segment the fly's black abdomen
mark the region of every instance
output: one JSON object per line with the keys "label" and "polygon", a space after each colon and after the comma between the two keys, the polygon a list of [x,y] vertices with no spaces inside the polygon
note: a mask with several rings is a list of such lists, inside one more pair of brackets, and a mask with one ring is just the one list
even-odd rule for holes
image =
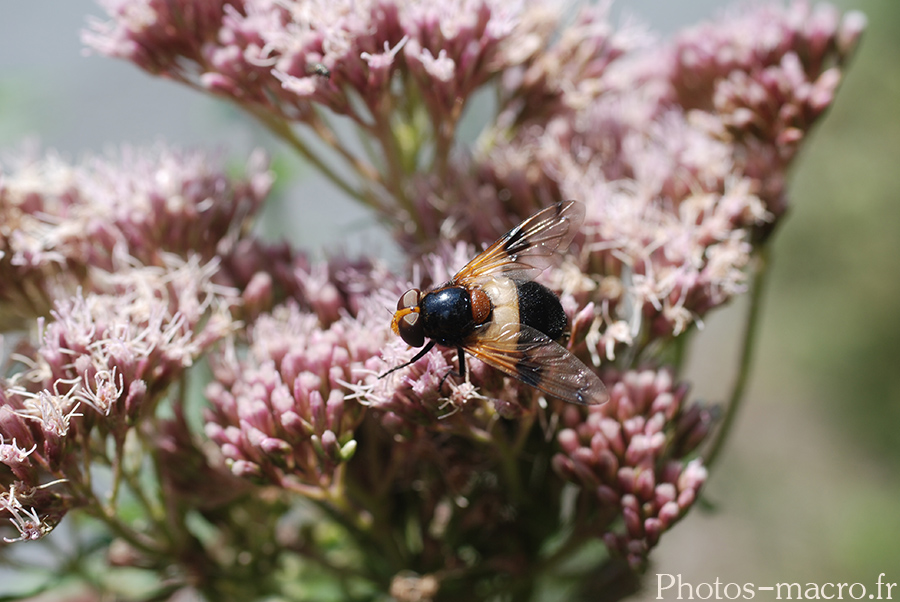
{"label": "fly's black abdomen", "polygon": [[456,346],[471,333],[475,326],[473,316],[470,293],[462,287],[448,287],[431,292],[425,295],[421,302],[420,313],[424,330],[426,336],[435,340],[440,344],[447,346]]}
{"label": "fly's black abdomen", "polygon": [[567,330],[567,318],[558,298],[551,290],[536,282],[532,281],[520,282],[516,282],[518,298],[520,322],[532,327],[545,334],[552,340],[559,340]]}

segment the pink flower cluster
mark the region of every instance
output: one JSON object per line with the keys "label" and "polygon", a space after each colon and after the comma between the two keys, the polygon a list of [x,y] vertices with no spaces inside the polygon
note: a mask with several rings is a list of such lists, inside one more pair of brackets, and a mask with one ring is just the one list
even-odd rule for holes
{"label": "pink flower cluster", "polygon": [[[733,14],[680,35],[668,44],[648,45],[641,36],[608,36],[591,59],[597,63],[583,70],[591,75],[565,83],[551,77],[532,77],[544,85],[543,97],[557,96],[556,110],[536,119],[530,112],[547,104],[522,102],[520,80],[510,80],[510,94],[521,101],[503,106],[493,127],[485,130],[473,155],[451,163],[451,177],[426,172],[414,182],[419,229],[476,243],[488,241],[547,203],[566,198],[582,199],[589,207],[579,270],[593,279],[598,292],[589,299],[606,308],[605,329],[627,330],[631,340],[679,335],[713,308],[745,290],[745,270],[755,245],[773,231],[786,207],[785,175],[805,136],[833,100],[846,63],[861,35],[865,20],[855,12],[842,17],[834,8],[797,2],[786,8],[772,5]],[[538,63],[545,73],[565,74],[571,67],[552,45]],[[400,239],[411,248],[423,239],[410,236]],[[532,85],[527,94],[540,96]]]}
{"label": "pink flower cluster", "polygon": [[[541,587],[539,580],[588,540],[600,538],[613,553],[599,570],[629,588],[661,537],[696,501],[708,471],[698,450],[713,428],[714,412],[701,403],[688,404],[675,349],[708,312],[746,290],[749,268],[786,210],[785,174],[807,134],[831,103],[864,26],[861,16],[803,2],[753,6],[659,43],[638,26],[611,27],[605,2],[583,7],[568,21],[551,0],[209,0],[101,0],[112,20],[93,23],[83,39],[92,49],[236,103],[389,225],[409,259],[409,277],[398,277],[372,259],[311,261],[282,244],[265,244],[247,227],[273,183],[262,155],[251,156],[243,178],[231,178],[207,155],[159,147],[71,166],[53,156],[5,161],[0,168],[0,329],[24,329],[25,319],[39,318],[39,336],[18,338],[0,395],[0,518],[9,518],[21,541],[41,538],[73,507],[84,506],[119,537],[111,562],[154,568],[215,598],[238,582],[247,599],[284,593],[233,575],[259,575],[297,560],[340,576],[347,591],[392,591],[398,596],[525,597]],[[567,349],[597,370],[609,389],[611,401],[600,407],[567,406],[468,357],[466,380],[456,378],[456,349],[433,350],[412,365],[385,375],[414,354],[389,328],[400,292],[443,284],[481,248],[540,208],[570,197],[585,203],[586,218],[561,264],[538,277],[559,294],[570,325]],[[473,146],[463,143],[458,127],[474,96],[488,92],[497,100]],[[213,370],[204,390],[208,408],[192,412],[189,369],[203,358]],[[129,488],[149,525],[119,517],[119,490]],[[102,500],[91,477],[94,464],[109,466],[114,491]],[[136,446],[159,483],[148,487],[130,457]],[[322,517],[341,525],[339,538],[312,523]]]}
{"label": "pink flower cluster", "polygon": [[[463,107],[458,103],[489,79],[538,53],[551,34],[558,15],[548,2],[511,3],[498,0],[470,0],[440,5],[425,1],[364,0],[310,1],[237,0],[199,3],[175,3],[156,0],[129,1],[107,0],[103,2],[114,21],[95,22],[83,38],[87,45],[104,54],[127,59],[150,72],[165,75],[232,98],[241,103],[292,120],[315,120],[314,103],[373,128],[386,126],[373,121],[389,115],[384,99],[390,96],[394,75],[400,71],[414,83],[432,114],[459,115]],[[353,94],[362,100],[369,113],[361,113],[354,103]]]}
{"label": "pink flower cluster", "polygon": [[124,147],[117,158],[90,157],[74,167],[52,153],[39,158],[32,150],[4,160],[0,173],[0,305],[4,330],[22,327],[24,319],[39,317],[37,343],[21,338],[10,356],[16,368],[0,387],[0,460],[10,471],[0,475],[4,490],[0,515],[9,516],[23,539],[34,539],[50,531],[70,507],[89,503],[83,461],[93,454],[87,442],[94,431],[122,442],[129,428],[152,413],[171,385],[215,343],[232,332],[236,325],[231,313],[238,293],[212,282],[220,262],[216,255],[230,251],[242,222],[253,214],[270,189],[271,178],[262,154],[250,159],[246,181],[230,180],[210,156],[161,146],[143,150]]}
{"label": "pink flower cluster", "polygon": [[795,2],[787,7],[765,5],[719,22],[699,25],[679,35],[667,55],[672,100],[681,106],[711,134],[734,145],[737,167],[753,181],[768,210],[777,218],[786,210],[785,172],[811,127],[832,103],[848,62],[852,56],[866,25],[865,17],[856,11],[842,15],[835,7],[822,3]]}
{"label": "pink flower cluster", "polygon": [[611,530],[602,535],[608,547],[625,557],[636,570],[643,566],[649,552],[658,542],[660,535],[674,524],[694,503],[708,473],[699,460],[683,460],[707,434],[712,425],[711,414],[699,405],[685,406],[686,386],[674,384],[672,372],[666,370],[625,371],[610,388],[610,402],[601,407],[591,408],[586,418],[577,412],[567,411],[563,416],[563,428],[557,436],[561,451],[554,457],[554,466],[560,473],[593,493],[604,508],[619,507],[625,528],[620,532]]}
{"label": "pink flower cluster", "polygon": [[386,274],[376,268],[365,273],[361,264],[334,262],[314,266],[307,271],[300,266],[295,273],[300,297],[310,309],[301,309],[292,302],[257,317],[248,331],[249,356],[241,359],[231,353],[218,354],[215,369],[216,380],[207,389],[207,396],[213,405],[207,415],[206,434],[218,444],[235,475],[258,477],[281,486],[307,492],[315,488],[327,489],[334,481],[334,471],[351,458],[356,447],[353,430],[360,424],[364,411],[363,405],[345,400],[347,388],[383,366],[379,353],[392,335],[384,319],[383,309],[386,298],[380,290],[373,293],[371,281]]}
{"label": "pink flower cluster", "polygon": [[273,184],[265,156],[258,152],[247,161],[245,180],[235,180],[226,175],[220,159],[197,151],[187,151],[160,145],[146,150],[123,147],[116,157],[90,156],[74,166],[52,153],[39,157],[33,149],[0,161],[0,321],[7,326],[21,326],[21,320],[47,315],[56,297],[81,285],[90,291],[94,271],[111,271],[132,260],[144,265],[164,266],[164,253],[173,253],[185,258],[194,254],[207,261],[231,248],[245,222],[253,216]]}
{"label": "pink flower cluster", "polygon": [[11,472],[0,474],[0,484],[8,488],[6,510],[15,517],[14,509],[23,504],[21,497],[35,496],[44,506],[39,508],[47,532],[56,524],[69,504],[85,503],[85,499],[74,499],[68,494],[53,494],[44,490],[48,473],[60,482],[84,480],[82,457],[90,454],[84,446],[93,431],[111,436],[121,443],[130,427],[153,413],[171,385],[216,342],[229,335],[235,327],[229,308],[237,301],[233,295],[210,282],[216,266],[202,266],[196,258],[187,262],[170,255],[168,270],[152,267],[123,268],[94,284],[107,290],[59,298],[51,314],[52,320],[43,324],[39,343],[34,347],[22,340],[13,357],[27,366],[0,386],[0,460]]}

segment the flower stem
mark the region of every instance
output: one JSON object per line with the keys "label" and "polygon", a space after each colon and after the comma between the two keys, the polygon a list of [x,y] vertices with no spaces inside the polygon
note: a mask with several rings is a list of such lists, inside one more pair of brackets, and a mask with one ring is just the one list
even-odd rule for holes
{"label": "flower stem", "polygon": [[733,426],[735,418],[743,401],[752,365],[754,352],[760,319],[762,302],[770,263],[768,246],[761,246],[754,256],[750,303],[742,341],[739,371],[734,382],[724,418],[711,444],[704,455],[704,463],[709,470],[716,461]]}
{"label": "flower stem", "polygon": [[[355,189],[333,169],[323,161],[319,157],[283,120],[274,117],[262,110],[258,110],[253,107],[244,107],[255,117],[271,132],[286,143],[314,166],[318,171],[350,197],[368,205],[372,205],[370,198],[362,192]],[[345,158],[352,163],[357,172],[370,176],[375,172],[359,160],[355,160],[348,154],[344,154]],[[326,138],[325,142],[334,142]],[[321,135],[322,131],[316,132]]]}

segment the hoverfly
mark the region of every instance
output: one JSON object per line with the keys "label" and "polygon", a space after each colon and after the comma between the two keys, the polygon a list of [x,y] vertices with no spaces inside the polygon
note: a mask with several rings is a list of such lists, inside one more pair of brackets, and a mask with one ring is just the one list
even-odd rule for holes
{"label": "hoverfly", "polygon": [[553,255],[568,246],[584,218],[584,205],[574,201],[564,201],[542,210],[512,229],[463,267],[449,282],[426,293],[412,288],[400,297],[392,321],[392,330],[412,347],[425,347],[409,361],[386,372],[382,377],[417,361],[436,345],[458,349],[459,377],[465,378],[465,351],[493,367],[543,392],[568,402],[584,405],[601,404],[609,398],[606,389],[598,375],[557,342],[567,333],[568,320],[558,298],[551,290],[531,280],[549,266]]}

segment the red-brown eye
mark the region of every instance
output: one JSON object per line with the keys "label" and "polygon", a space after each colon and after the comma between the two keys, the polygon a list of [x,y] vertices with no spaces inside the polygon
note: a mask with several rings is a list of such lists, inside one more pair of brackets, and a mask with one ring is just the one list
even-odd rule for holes
{"label": "red-brown eye", "polygon": [[419,312],[412,312],[403,316],[397,324],[400,337],[409,345],[413,347],[421,347],[424,343],[425,337]]}
{"label": "red-brown eye", "polygon": [[400,298],[397,305],[398,310],[416,307],[418,306],[422,296],[420,289],[410,289],[403,294]]}

